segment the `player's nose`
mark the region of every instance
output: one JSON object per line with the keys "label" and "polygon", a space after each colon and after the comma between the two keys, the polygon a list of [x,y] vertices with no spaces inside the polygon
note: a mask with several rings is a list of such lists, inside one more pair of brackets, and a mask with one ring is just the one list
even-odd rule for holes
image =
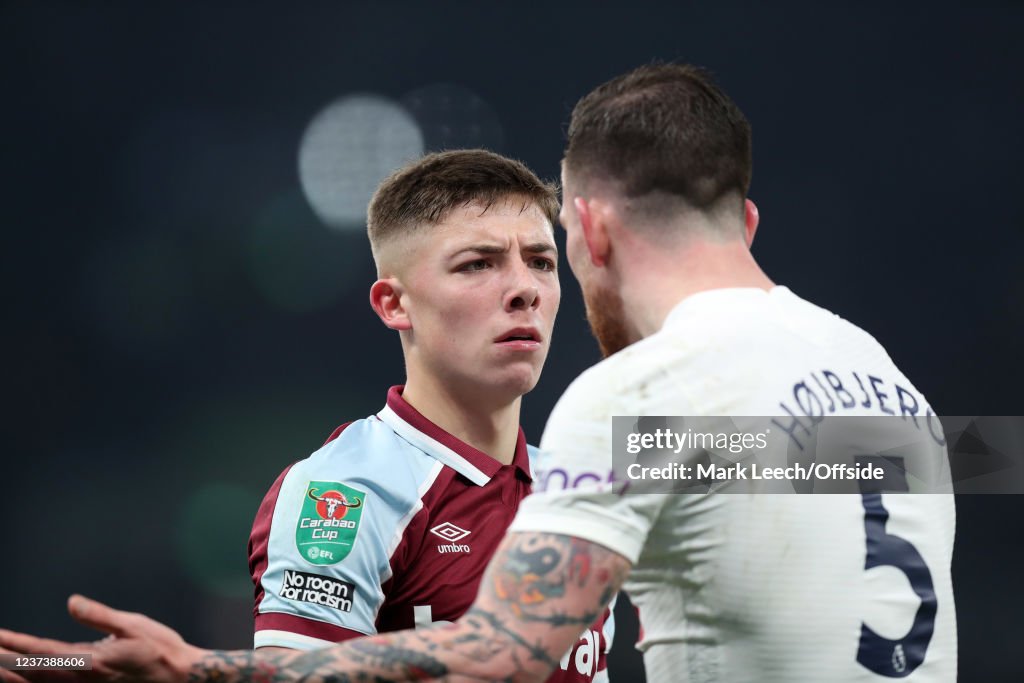
{"label": "player's nose", "polygon": [[540,292],[529,269],[524,263],[515,268],[508,289],[505,294],[505,310],[530,309],[538,308],[540,302]]}
{"label": "player's nose", "polygon": [[516,287],[506,294],[506,303],[505,307],[507,310],[528,309],[533,309],[538,307],[540,302],[540,293],[538,288],[534,285]]}

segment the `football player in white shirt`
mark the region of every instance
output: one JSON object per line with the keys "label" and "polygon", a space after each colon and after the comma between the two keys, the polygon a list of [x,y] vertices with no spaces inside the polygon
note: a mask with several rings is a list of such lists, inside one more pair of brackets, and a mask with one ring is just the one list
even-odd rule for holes
{"label": "football player in white shirt", "polygon": [[100,672],[159,680],[425,680],[540,680],[623,583],[640,608],[649,681],[875,682],[896,678],[918,683],[956,680],[956,628],[950,574],[955,516],[949,495],[621,495],[608,486],[613,415],[784,415],[796,420],[828,411],[856,415],[900,415],[920,425],[935,416],[925,400],[869,334],[769,281],[749,252],[759,218],[747,195],[751,168],[749,124],[733,102],[699,70],[681,65],[646,66],[602,85],[579,102],[573,112],[563,170],[563,220],[570,264],[583,289],[590,321],[607,359],[576,380],[557,404],[541,442],[549,457],[549,490],[528,497],[488,569],[475,604],[463,618],[443,628],[355,640],[311,654],[265,656],[248,652],[210,652],[191,647],[162,625],[79,598],[72,601],[72,613],[118,637],[94,646],[73,646],[0,633],[0,644],[25,652],[89,652]]}

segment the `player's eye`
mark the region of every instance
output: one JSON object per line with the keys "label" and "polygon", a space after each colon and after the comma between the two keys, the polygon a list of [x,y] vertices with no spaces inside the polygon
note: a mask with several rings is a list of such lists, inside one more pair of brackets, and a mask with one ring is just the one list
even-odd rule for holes
{"label": "player's eye", "polygon": [[533,267],[540,270],[549,271],[554,271],[556,268],[556,264],[554,260],[543,257],[534,257],[531,261],[532,268]]}
{"label": "player's eye", "polygon": [[460,272],[472,272],[485,270],[489,265],[485,259],[478,259],[476,260],[470,261],[459,266],[457,270]]}

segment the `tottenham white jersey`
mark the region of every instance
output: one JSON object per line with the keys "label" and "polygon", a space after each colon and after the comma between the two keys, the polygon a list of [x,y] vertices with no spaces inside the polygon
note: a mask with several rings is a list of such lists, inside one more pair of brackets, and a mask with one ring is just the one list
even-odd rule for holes
{"label": "tottenham white jersey", "polygon": [[956,624],[950,570],[956,518],[951,494],[778,495],[616,494],[610,491],[612,415],[791,416],[821,410],[860,415],[932,415],[928,403],[867,332],[780,287],[770,289],[719,289],[688,296],[671,312],[661,330],[590,369],[570,386],[553,411],[541,443],[542,490],[526,499],[509,531],[535,531],[573,535],[616,550],[635,564],[625,588],[640,611],[647,676],[652,683],[751,681],[789,683],[845,681],[879,683],[896,677],[914,683],[956,680],[957,664]]}

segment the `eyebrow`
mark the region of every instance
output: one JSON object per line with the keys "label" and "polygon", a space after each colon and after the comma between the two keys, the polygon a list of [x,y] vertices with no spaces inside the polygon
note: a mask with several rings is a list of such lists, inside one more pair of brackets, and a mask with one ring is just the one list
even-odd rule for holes
{"label": "eyebrow", "polygon": [[524,250],[533,253],[543,253],[557,250],[553,244],[546,242],[535,242],[524,246]]}
{"label": "eyebrow", "polygon": [[[492,244],[480,244],[465,247],[452,254],[452,258],[456,257],[464,253],[469,252],[484,254],[501,254],[507,252],[504,247]],[[555,245],[547,242],[535,242],[523,246],[523,251],[534,253],[543,253],[556,251]]]}

